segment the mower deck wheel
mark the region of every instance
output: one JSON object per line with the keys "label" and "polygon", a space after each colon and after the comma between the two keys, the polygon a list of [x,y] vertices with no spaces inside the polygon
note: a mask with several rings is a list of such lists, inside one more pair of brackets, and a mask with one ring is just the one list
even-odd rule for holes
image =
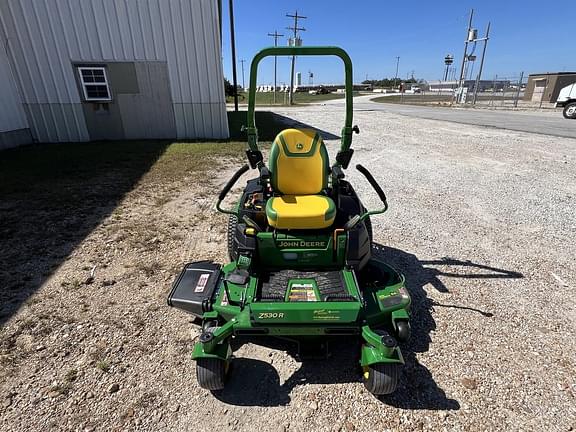
{"label": "mower deck wheel", "polygon": [[363,381],[366,388],[369,392],[375,395],[383,395],[392,393],[397,389],[398,379],[400,372],[400,365],[392,363],[377,363],[372,365],[371,365],[364,368]]}
{"label": "mower deck wheel", "polygon": [[196,364],[196,370],[197,380],[201,388],[213,391],[218,390],[222,390],[224,387],[228,366],[228,362],[220,359],[212,358],[198,358]]}
{"label": "mower deck wheel", "polygon": [[400,342],[405,342],[409,340],[411,335],[411,327],[409,322],[407,321],[404,320],[396,322],[397,333],[397,337]]}

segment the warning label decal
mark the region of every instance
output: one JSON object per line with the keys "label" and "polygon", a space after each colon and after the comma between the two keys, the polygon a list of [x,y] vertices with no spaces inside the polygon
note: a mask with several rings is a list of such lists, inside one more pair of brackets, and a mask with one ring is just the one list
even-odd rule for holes
{"label": "warning label decal", "polygon": [[314,287],[314,283],[292,283],[290,287],[290,293],[288,298],[290,302],[314,302],[318,301]]}
{"label": "warning label decal", "polygon": [[200,277],[196,286],[194,290],[194,292],[199,293],[203,292],[205,288],[210,275],[209,273],[205,273],[200,276]]}

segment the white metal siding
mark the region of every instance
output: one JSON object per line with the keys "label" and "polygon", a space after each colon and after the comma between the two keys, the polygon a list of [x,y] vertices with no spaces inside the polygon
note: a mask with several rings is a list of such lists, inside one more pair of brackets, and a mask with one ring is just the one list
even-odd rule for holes
{"label": "white metal siding", "polygon": [[217,0],[1,0],[0,5],[0,24],[4,27],[16,65],[16,74],[35,137],[41,141],[72,141],[89,139],[72,64],[76,61],[101,62],[124,61],[167,61],[178,138],[227,138],[228,134],[221,57]]}
{"label": "white metal siding", "polygon": [[27,129],[28,125],[26,118],[10,66],[8,59],[6,48],[6,40],[0,30],[0,133],[23,129]]}

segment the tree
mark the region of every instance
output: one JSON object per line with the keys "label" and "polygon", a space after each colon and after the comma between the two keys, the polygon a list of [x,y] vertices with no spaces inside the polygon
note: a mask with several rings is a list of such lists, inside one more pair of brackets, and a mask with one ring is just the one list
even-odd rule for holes
{"label": "tree", "polygon": [[380,80],[366,80],[361,83],[364,84],[369,84],[374,87],[387,88],[397,87],[402,81],[406,84],[410,84],[417,83],[423,80],[411,79],[405,80],[399,77],[395,78],[384,78]]}
{"label": "tree", "polygon": [[235,95],[234,88],[233,84],[232,84],[225,78],[224,77],[224,82],[225,96],[228,97],[232,97]]}

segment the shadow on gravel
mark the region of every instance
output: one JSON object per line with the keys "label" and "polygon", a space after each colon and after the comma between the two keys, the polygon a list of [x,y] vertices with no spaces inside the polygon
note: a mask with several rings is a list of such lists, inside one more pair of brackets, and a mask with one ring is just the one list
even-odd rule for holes
{"label": "shadow on gravel", "polygon": [[[398,249],[375,244],[373,250],[373,254],[393,266],[406,276],[406,284],[412,299],[412,337],[402,350],[405,362],[404,371],[396,392],[380,399],[385,403],[399,408],[410,409],[457,410],[461,407],[457,401],[446,397],[445,393],[435,382],[430,371],[416,359],[416,353],[429,351],[430,340],[430,332],[436,329],[436,323],[432,315],[433,307],[445,307],[458,309],[466,313],[477,313],[488,319],[494,315],[490,312],[477,309],[470,306],[442,304],[428,298],[424,287],[429,284],[442,293],[450,292],[438,276],[469,279],[482,279],[523,278],[521,273],[450,258],[444,258],[436,260],[420,260],[414,255]],[[451,270],[441,270],[433,266],[447,267]]]}
{"label": "shadow on gravel", "polygon": [[[255,116],[255,121],[258,132],[259,141],[273,141],[278,133],[287,128],[316,129],[324,140],[335,140],[341,138],[327,131],[321,130],[316,127],[282,115],[269,111],[256,111]],[[229,110],[228,117],[230,136],[231,139],[241,141],[247,141],[247,135],[244,129],[247,123],[247,111],[241,111],[235,112]]]}
{"label": "shadow on gravel", "polygon": [[[120,201],[136,184],[164,152],[169,143],[164,141],[144,141],[140,142],[119,142],[44,144],[27,146],[0,152],[0,303],[0,326],[6,322],[20,307],[72,253],[83,239],[93,231],[116,207]],[[69,281],[71,289],[84,281]]]}
{"label": "shadow on gravel", "polygon": [[[430,371],[417,360],[416,353],[429,351],[430,332],[436,329],[436,324],[432,316],[433,307],[447,307],[459,309],[466,313],[477,313],[488,319],[493,316],[490,312],[466,306],[436,303],[427,297],[424,287],[429,283],[441,292],[448,292],[448,288],[439,280],[438,276],[462,278],[523,278],[520,273],[449,258],[430,261],[420,261],[415,255],[396,249],[374,244],[373,254],[393,266],[406,276],[407,287],[412,297],[412,336],[410,341],[402,347],[405,363],[398,388],[394,394],[378,398],[384,403],[401,409],[454,410],[461,409],[458,401],[447,397],[444,391],[436,383]],[[301,363],[301,367],[281,385],[278,373],[272,364],[264,361],[244,358],[234,359],[229,382],[224,391],[214,392],[214,396],[224,403],[242,406],[281,406],[289,403],[292,390],[298,385],[313,384],[330,384],[360,382],[361,372],[358,361],[360,349],[359,342],[343,338],[335,338],[329,342],[330,358],[323,360],[306,360]],[[255,343],[296,356],[294,345],[280,340],[250,339]],[[446,272],[430,266],[448,266],[451,270]],[[467,273],[460,272],[461,268],[470,269]]]}
{"label": "shadow on gravel", "polygon": [[[277,371],[273,365],[264,361],[246,358],[234,358],[229,381],[224,390],[213,393],[216,398],[225,403],[241,406],[263,406],[267,407],[287,405],[291,400],[290,395],[293,389],[299,385],[316,384],[330,384],[359,382],[361,375],[359,360],[360,344],[356,341],[345,340],[341,338],[333,338],[328,342],[329,350],[328,358],[317,360],[304,360],[299,367],[282,385]],[[298,358],[296,344],[284,340],[266,339],[251,339],[251,342],[276,350],[286,352],[293,357]]]}
{"label": "shadow on gravel", "polygon": [[287,125],[288,127],[302,129],[315,129],[321,135],[324,140],[336,140],[342,138],[327,131],[321,130],[314,126],[309,125],[288,117],[277,114],[274,115],[279,119],[279,121]]}
{"label": "shadow on gravel", "polygon": [[232,368],[225,389],[211,392],[218,400],[232,405],[241,406],[255,406],[270,407],[287,405],[291,399],[288,392],[284,391],[283,386],[280,385],[280,378],[276,370],[270,363],[259,360],[247,358],[236,358],[231,362]]}

